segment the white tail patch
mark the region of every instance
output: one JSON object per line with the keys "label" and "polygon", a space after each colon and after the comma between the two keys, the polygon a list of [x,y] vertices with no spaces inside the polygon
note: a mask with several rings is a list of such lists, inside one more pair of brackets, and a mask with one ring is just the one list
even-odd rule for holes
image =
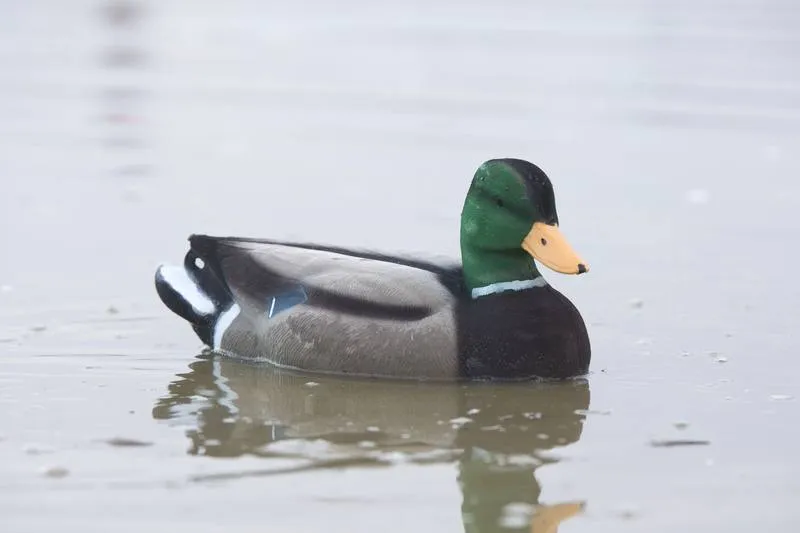
{"label": "white tail patch", "polygon": [[206,293],[202,291],[193,278],[192,279],[183,267],[173,266],[161,266],[159,270],[162,277],[167,284],[184,298],[198,314],[207,315],[212,314],[217,310],[213,302]]}
{"label": "white tail patch", "polygon": [[220,315],[214,327],[213,336],[213,349],[220,349],[223,337],[225,333],[239,314],[241,310],[240,306],[235,303]]}

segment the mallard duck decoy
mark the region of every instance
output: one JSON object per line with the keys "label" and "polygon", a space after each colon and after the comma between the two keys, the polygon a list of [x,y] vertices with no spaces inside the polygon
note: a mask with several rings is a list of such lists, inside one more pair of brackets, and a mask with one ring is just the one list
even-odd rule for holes
{"label": "mallard duck decoy", "polygon": [[552,184],[543,170],[528,161],[507,158],[488,160],[476,170],[461,211],[461,262],[445,263],[332,246],[247,238],[192,235],[183,266],[159,266],[155,276],[156,289],[165,306],[189,322],[200,339],[215,352],[305,372],[420,380],[522,380],[540,378],[564,379],[587,374],[591,356],[590,343],[584,321],[575,306],[541,277],[535,260],[557,272],[574,275],[588,272],[588,265],[577,256],[560,231]]}

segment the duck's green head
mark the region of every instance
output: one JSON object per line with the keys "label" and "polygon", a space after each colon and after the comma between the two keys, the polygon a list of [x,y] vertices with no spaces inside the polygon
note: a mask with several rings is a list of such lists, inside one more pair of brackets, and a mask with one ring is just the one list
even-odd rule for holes
{"label": "duck's green head", "polygon": [[580,274],[588,271],[588,266],[573,250],[560,231],[552,184],[546,174],[537,166],[527,161],[516,159],[494,159],[483,163],[476,172],[466,197],[461,216],[461,248],[465,279],[469,290],[505,282],[534,280],[540,276],[533,258],[555,271],[567,274]]}

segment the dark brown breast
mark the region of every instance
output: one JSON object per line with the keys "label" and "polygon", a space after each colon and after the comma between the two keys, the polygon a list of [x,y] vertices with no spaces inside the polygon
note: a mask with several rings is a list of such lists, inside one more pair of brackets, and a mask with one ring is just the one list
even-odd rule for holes
{"label": "dark brown breast", "polygon": [[472,300],[462,300],[457,309],[459,367],[462,377],[471,379],[492,378],[510,379],[549,378],[566,378],[587,374],[591,356],[590,344],[584,321],[576,308],[566,297],[550,286],[515,292],[509,291]]}

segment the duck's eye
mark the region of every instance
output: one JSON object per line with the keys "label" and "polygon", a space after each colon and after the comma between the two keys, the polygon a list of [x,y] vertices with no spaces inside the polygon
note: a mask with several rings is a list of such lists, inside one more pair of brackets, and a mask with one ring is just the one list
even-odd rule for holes
{"label": "duck's eye", "polygon": [[497,206],[501,208],[504,207],[504,203],[503,200],[498,198],[498,199],[495,200]]}
{"label": "duck's eye", "polygon": [[541,241],[542,246],[546,246],[547,244],[547,240],[545,238],[541,238],[540,243]]}

